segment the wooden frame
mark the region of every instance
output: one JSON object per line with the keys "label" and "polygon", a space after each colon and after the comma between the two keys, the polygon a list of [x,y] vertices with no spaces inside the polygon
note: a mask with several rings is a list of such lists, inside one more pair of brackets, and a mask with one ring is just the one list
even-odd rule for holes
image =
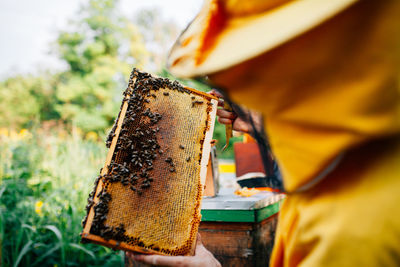
{"label": "wooden frame", "polygon": [[[102,179],[100,179],[97,185],[93,199],[93,204],[89,210],[86,223],[85,223],[83,231],[81,235],[83,240],[88,240],[95,243],[110,247],[114,249],[119,249],[139,252],[142,253],[146,253],[163,254],[156,251],[146,249],[139,246],[135,246],[124,242],[120,242],[111,239],[107,240],[97,235],[91,234],[90,231],[93,221],[95,213],[94,211],[94,207],[99,201],[98,195],[103,189],[104,185]],[[185,90],[189,90],[194,94],[209,99],[211,103],[211,109],[208,114],[208,126],[206,130],[202,147],[202,153],[200,163],[200,180],[201,188],[203,191],[207,172],[207,164],[209,160],[211,146],[211,142],[214,129],[214,124],[218,103],[218,99],[215,97],[200,91],[185,86]],[[120,135],[124,119],[126,115],[128,107],[128,101],[130,97],[128,94],[122,105],[119,117],[116,123],[115,134],[111,142],[104,166],[101,172],[101,176],[108,173],[108,167],[112,160],[114,154],[118,139]],[[197,206],[198,214],[200,214],[200,205]],[[135,83],[136,79],[135,77],[131,82]],[[190,252],[194,253],[194,245],[192,244],[193,251]],[[194,243],[196,242],[194,238]]]}

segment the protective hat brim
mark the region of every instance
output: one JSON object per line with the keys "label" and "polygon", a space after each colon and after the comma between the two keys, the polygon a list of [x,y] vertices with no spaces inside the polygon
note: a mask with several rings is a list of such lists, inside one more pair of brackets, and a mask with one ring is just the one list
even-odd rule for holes
{"label": "protective hat brim", "polygon": [[[283,44],[321,24],[347,8],[359,0],[331,0],[327,1],[317,0],[300,0],[289,2],[260,14],[229,18],[226,19],[223,29],[219,32],[212,45],[205,51],[198,51],[205,41],[203,37],[206,30],[210,11],[206,5],[188,26],[180,36],[172,48],[167,61],[168,68],[173,75],[187,78],[191,77],[202,76],[223,70],[264,53],[282,44]],[[203,60],[198,61],[199,53],[202,53]]]}

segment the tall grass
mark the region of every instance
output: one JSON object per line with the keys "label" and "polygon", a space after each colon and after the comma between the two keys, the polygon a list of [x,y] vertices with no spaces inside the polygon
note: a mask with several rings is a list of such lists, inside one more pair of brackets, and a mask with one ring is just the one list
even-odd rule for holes
{"label": "tall grass", "polygon": [[83,217],[87,196],[93,185],[93,181],[104,161],[106,150],[103,142],[84,140],[79,134],[65,135],[61,132],[49,133],[39,129],[32,134],[26,131],[15,134],[0,132],[0,252],[1,266],[123,266],[123,252],[114,252],[104,247],[91,244],[80,245],[81,221]]}

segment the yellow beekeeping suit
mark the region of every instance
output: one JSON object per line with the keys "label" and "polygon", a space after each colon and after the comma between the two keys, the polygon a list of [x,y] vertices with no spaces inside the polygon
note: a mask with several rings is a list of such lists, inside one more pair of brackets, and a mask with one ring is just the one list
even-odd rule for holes
{"label": "yellow beekeeping suit", "polygon": [[[271,266],[400,266],[400,260],[400,41],[400,1],[370,1],[364,0],[351,4],[305,31],[276,45],[270,45],[266,51],[248,54],[254,55],[244,60],[238,56],[236,62],[212,64],[213,60],[220,61],[229,56],[221,47],[224,40],[234,40],[229,32],[241,25],[229,22],[232,14],[226,11],[229,7],[228,1],[219,1],[210,12],[223,12],[216,21],[211,20],[211,24],[219,26],[218,30],[199,33],[190,28],[186,31],[194,36],[183,36],[186,41],[177,44],[171,52],[170,68],[182,76],[190,76],[207,74],[212,82],[225,89],[234,101],[261,112],[264,116],[267,135],[283,175],[284,185],[288,195],[282,206]],[[256,16],[269,16],[289,6],[288,1],[275,1],[277,5]],[[237,21],[253,20],[247,5],[244,17]],[[190,40],[196,40],[195,36],[202,36],[193,47],[200,47],[190,52]],[[259,35],[276,34],[259,28]],[[250,42],[256,42],[263,37],[255,36]],[[180,65],[192,71],[185,74]],[[199,29],[201,24],[195,20],[193,24]],[[312,8],[309,14],[297,14],[306,17],[311,14]],[[189,61],[191,53],[195,58]]]}

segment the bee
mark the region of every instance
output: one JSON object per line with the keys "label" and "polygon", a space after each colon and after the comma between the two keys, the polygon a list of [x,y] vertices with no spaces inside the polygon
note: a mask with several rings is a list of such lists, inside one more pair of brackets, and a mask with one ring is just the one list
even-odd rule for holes
{"label": "bee", "polygon": [[181,145],[179,145],[180,150],[181,149],[185,149],[185,146]]}
{"label": "bee", "polygon": [[189,162],[191,158],[189,156],[188,158],[187,156],[186,161]]}
{"label": "bee", "polygon": [[163,92],[164,97],[165,96],[168,96],[170,94],[167,92]]}
{"label": "bee", "polygon": [[145,183],[141,185],[141,187],[142,189],[150,187],[150,184],[149,183]]}
{"label": "bee", "polygon": [[130,178],[133,182],[138,180],[138,179],[137,175],[134,174],[130,176]]}

